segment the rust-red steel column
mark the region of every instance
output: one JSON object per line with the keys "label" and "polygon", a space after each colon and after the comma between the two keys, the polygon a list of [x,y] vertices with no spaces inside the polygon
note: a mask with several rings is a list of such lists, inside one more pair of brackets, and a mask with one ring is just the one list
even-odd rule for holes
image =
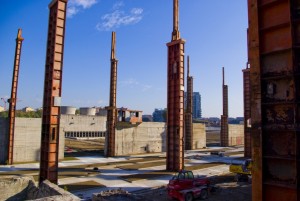
{"label": "rust-red steel column", "polygon": [[22,31],[23,30],[19,29],[18,30],[16,41],[15,55],[14,62],[13,76],[12,79],[11,96],[9,100],[9,111],[8,116],[9,120],[8,147],[7,164],[11,165],[12,163],[13,165],[13,159],[14,139],[15,119],[15,114],[17,97],[17,93],[18,81],[19,73],[20,61],[21,53],[22,43],[24,39],[22,37]]}
{"label": "rust-red steel column", "polygon": [[58,165],[59,143],[60,115],[60,104],[62,88],[63,57],[65,30],[66,11],[67,5],[67,0],[53,0],[49,5],[50,12],[49,17],[48,34],[46,56],[46,58],[44,88],[43,107],[42,126],[41,146],[40,169],[39,181],[41,182],[47,179],[48,180],[53,183],[57,183],[58,177]]}
{"label": "rust-red steel column", "polygon": [[251,92],[251,112],[252,130],[251,132],[253,167],[252,201],[300,201],[300,195],[300,114],[300,33],[299,29],[300,25],[300,1],[292,0],[248,0],[249,14],[249,45]]}
{"label": "rust-red steel column", "polygon": [[189,73],[190,68],[189,55],[187,58],[187,87],[186,102],[185,121],[185,150],[192,150],[193,148],[193,118],[192,114],[193,108],[193,78]]}
{"label": "rust-red steel column", "polygon": [[223,82],[222,86],[223,110],[223,115],[221,115],[221,131],[220,136],[221,146],[227,147],[228,146],[229,146],[228,121],[228,87],[229,86],[225,85],[225,78],[224,67],[222,68]]}
{"label": "rust-red steel column", "polygon": [[168,51],[167,74],[168,78],[167,85],[167,147],[167,160],[166,169],[168,170],[177,171],[184,168],[184,101],[184,48],[185,40],[181,39],[178,26],[179,21],[178,10],[178,0],[173,0],[173,23],[172,42],[167,43]]}
{"label": "rust-red steel column", "polygon": [[105,155],[108,157],[112,157],[116,155],[115,152],[115,133],[117,118],[116,98],[117,82],[117,67],[118,61],[116,58],[115,49],[116,51],[116,33],[112,32],[111,56],[111,64],[110,85],[110,96],[109,107],[107,107],[107,126],[106,147],[106,151]]}

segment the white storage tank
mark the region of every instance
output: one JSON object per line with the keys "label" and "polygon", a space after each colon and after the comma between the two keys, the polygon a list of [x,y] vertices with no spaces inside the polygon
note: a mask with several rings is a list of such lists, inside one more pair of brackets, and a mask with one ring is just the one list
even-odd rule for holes
{"label": "white storage tank", "polygon": [[86,107],[84,108],[80,108],[80,115],[90,115],[95,116],[96,110],[96,108],[90,108]]}
{"label": "white storage tank", "polygon": [[61,106],[61,114],[68,115],[75,115],[76,109],[75,107],[69,106]]}

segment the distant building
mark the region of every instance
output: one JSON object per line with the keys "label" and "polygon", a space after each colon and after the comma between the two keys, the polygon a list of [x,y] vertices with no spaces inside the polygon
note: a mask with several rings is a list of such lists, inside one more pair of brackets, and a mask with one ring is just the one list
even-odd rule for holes
{"label": "distant building", "polygon": [[142,115],[142,118],[143,122],[152,122],[153,120],[153,119],[152,115]]}
{"label": "distant building", "polygon": [[5,111],[4,107],[0,106],[0,112],[1,112]]}
{"label": "distant building", "polygon": [[31,112],[36,111],[36,110],[30,107],[26,107],[21,110],[24,112]]}
{"label": "distant building", "polygon": [[142,111],[134,110],[130,110],[126,108],[125,108],[121,107],[123,108],[118,108],[118,121],[121,122],[139,123],[143,122],[142,121]]}
{"label": "distant building", "polygon": [[[201,100],[201,96],[199,92],[193,92],[193,119],[198,119],[202,118]],[[184,105],[186,109],[186,98],[187,94],[185,91],[184,96]]]}
{"label": "distant building", "polygon": [[154,110],[152,117],[153,115],[153,122],[166,122],[166,109],[157,109],[156,107],[155,112]]}
{"label": "distant building", "polygon": [[239,117],[233,118],[229,117],[228,119],[228,123],[231,124],[243,124],[244,120],[244,117]]}
{"label": "distant building", "polygon": [[100,107],[96,107],[96,115],[99,116],[107,116],[107,112],[106,108]]}

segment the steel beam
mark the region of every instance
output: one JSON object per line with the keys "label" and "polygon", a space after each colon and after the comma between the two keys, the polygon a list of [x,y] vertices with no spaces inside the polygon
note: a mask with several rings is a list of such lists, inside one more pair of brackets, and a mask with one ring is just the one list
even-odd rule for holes
{"label": "steel beam", "polygon": [[106,147],[105,154],[107,157],[111,157],[115,156],[115,133],[117,118],[116,98],[117,82],[117,67],[118,61],[115,54],[116,50],[116,33],[112,31],[111,57],[111,64],[110,85],[110,96],[109,107],[107,107],[107,130]]}
{"label": "steel beam", "polygon": [[295,0],[248,0],[249,18],[249,51],[251,90],[251,114],[252,128],[251,132],[253,167],[252,201],[300,201],[300,151],[299,147],[300,139],[300,130],[299,126],[300,122],[300,72],[299,68],[300,58],[300,34],[299,30],[300,24],[300,11],[299,13],[300,2]]}
{"label": "steel beam", "polygon": [[187,87],[186,102],[185,121],[185,150],[192,150],[193,148],[193,115],[192,117],[193,111],[193,77],[189,75],[190,65],[189,55],[187,58]]}
{"label": "steel beam", "polygon": [[228,146],[229,146],[228,126],[228,87],[229,86],[225,85],[225,77],[224,66],[222,69],[223,82],[222,86],[223,108],[223,115],[221,115],[221,131],[220,136],[221,146],[227,147]]}
{"label": "steel beam", "polygon": [[44,88],[43,106],[42,127],[41,146],[40,169],[39,182],[46,180],[46,179],[53,183],[57,183],[58,175],[59,134],[60,126],[60,104],[62,88],[63,57],[65,30],[65,22],[66,16],[67,0],[53,0],[49,5],[50,12],[49,17],[48,33],[46,57]]}
{"label": "steel beam", "polygon": [[17,92],[18,82],[19,72],[21,53],[22,43],[24,39],[22,37],[22,30],[18,29],[17,37],[16,40],[16,44],[14,62],[13,76],[12,79],[11,96],[8,102],[9,102],[9,111],[8,116],[9,120],[8,147],[7,164],[11,165],[12,163],[13,165],[13,159],[14,139],[15,118],[16,103],[17,101]]}
{"label": "steel beam", "polygon": [[184,163],[184,101],[184,50],[185,40],[180,38],[178,22],[178,7],[179,3],[178,0],[173,0],[173,24],[172,41],[166,44],[168,48],[167,77],[167,88],[168,92],[167,97],[167,160],[166,169],[168,170],[177,171],[184,168]]}

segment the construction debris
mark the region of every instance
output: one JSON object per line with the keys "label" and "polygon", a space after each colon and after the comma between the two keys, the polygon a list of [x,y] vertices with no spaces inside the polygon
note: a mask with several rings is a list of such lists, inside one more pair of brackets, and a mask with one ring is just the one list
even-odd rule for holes
{"label": "construction debris", "polygon": [[122,189],[123,188],[117,188],[119,189],[115,189],[104,191],[102,191],[98,194],[94,194],[92,200],[95,201],[129,201],[134,199],[134,198],[129,192]]}

